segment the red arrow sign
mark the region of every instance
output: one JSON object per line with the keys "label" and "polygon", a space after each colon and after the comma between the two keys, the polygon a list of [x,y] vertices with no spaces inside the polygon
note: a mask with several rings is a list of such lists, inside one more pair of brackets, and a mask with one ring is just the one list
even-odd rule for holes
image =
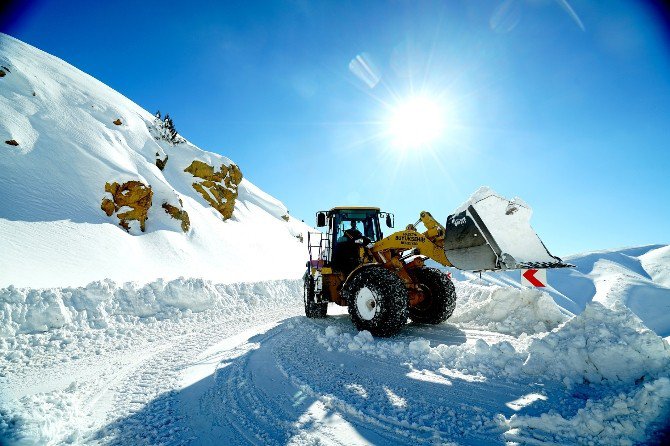
{"label": "red arrow sign", "polygon": [[541,281],[537,278],[536,279],[535,274],[539,271],[536,269],[529,269],[522,273],[522,277],[526,279],[530,284],[536,287],[544,287],[547,285]]}

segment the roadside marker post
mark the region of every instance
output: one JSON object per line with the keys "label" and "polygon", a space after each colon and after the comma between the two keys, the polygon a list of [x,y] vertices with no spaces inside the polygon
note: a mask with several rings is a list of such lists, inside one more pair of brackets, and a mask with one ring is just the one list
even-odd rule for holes
{"label": "roadside marker post", "polygon": [[521,269],[521,284],[525,286],[540,287],[547,287],[547,274],[546,269]]}

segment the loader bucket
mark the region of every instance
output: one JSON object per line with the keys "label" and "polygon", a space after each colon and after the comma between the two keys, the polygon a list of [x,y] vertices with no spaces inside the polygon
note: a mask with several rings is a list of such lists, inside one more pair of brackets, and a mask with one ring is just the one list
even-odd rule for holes
{"label": "loader bucket", "polygon": [[531,209],[522,202],[511,201],[497,195],[491,191],[471,200],[455,214],[449,216],[445,228],[445,252],[448,260],[458,269],[473,271],[518,269],[525,268],[556,268],[574,266],[563,262],[559,257],[551,255],[530,225]]}

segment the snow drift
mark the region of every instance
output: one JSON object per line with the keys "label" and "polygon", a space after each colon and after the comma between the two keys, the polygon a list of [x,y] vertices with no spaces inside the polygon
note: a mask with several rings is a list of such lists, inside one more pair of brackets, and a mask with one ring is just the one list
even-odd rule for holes
{"label": "snow drift", "polygon": [[[612,308],[618,304],[623,304],[642,320],[643,324],[665,338],[670,335],[670,287],[668,281],[670,277],[670,245],[651,245],[647,246],[591,252],[565,257],[565,261],[574,264],[576,268],[547,270],[549,286],[541,290],[549,296],[568,314],[580,314],[590,302],[598,302],[607,307]],[[476,274],[449,269],[455,279],[481,285],[497,285],[505,288],[522,289],[519,272],[483,273],[481,279]],[[465,299],[459,302],[459,306],[469,306],[469,292],[465,291]],[[510,300],[510,305],[515,305],[514,300]]]}
{"label": "snow drift", "polygon": [[[640,320],[623,306],[612,309],[605,308],[601,304],[593,303],[582,313],[550,331],[541,332],[531,337],[511,338],[489,344],[485,339],[479,339],[473,344],[454,345],[440,344],[433,347],[429,340],[404,341],[375,339],[366,331],[355,334],[343,333],[336,327],[329,327],[318,338],[319,342],[330,350],[347,351],[367,351],[379,357],[397,356],[401,361],[418,360],[427,364],[433,363],[470,374],[487,374],[494,370],[502,371],[511,377],[522,373],[560,382],[567,386],[575,384],[605,383],[612,385],[646,382],[667,375],[670,370],[670,348],[667,342],[642,325]],[[539,314],[536,323],[554,315],[557,308],[552,308],[546,314]]]}
{"label": "snow drift", "polygon": [[[0,79],[0,250],[0,285],[44,287],[85,285],[90,282],[109,278],[121,283],[129,280],[146,283],[157,278],[172,279],[180,276],[203,277],[221,282],[299,277],[303,268],[306,249],[301,241],[308,227],[291,217],[283,204],[245,179],[224,184],[206,183],[210,190],[198,191],[193,184],[204,181],[185,171],[194,161],[205,163],[215,170],[232,168],[232,161],[222,156],[202,150],[186,141],[176,145],[157,137],[158,129],[153,115],[112,89],[61,60],[6,35],[0,33],[0,65],[7,74]],[[128,233],[120,225],[116,215],[107,216],[101,207],[106,183],[122,183],[135,181],[150,188],[152,205],[148,208],[145,232],[140,231],[138,221],[128,220]],[[210,203],[229,188],[228,200],[234,200],[233,217],[225,221]],[[188,213],[191,228],[184,233],[180,221],[167,214],[164,204]],[[119,215],[130,210],[127,206],[117,210]],[[272,268],[258,268],[262,264],[273,264]]]}
{"label": "snow drift", "polygon": [[[644,326],[639,318],[623,305],[608,308],[597,302],[588,304],[584,312],[572,318],[559,317],[566,321],[549,331],[539,330],[541,323],[562,314],[546,294],[530,294],[507,288],[505,294],[522,298],[534,309],[524,317],[529,329],[536,332],[533,336],[502,337],[486,340],[482,338],[466,343],[435,343],[428,339],[375,339],[367,332],[352,333],[338,325],[328,326],[317,335],[317,341],[328,351],[373,357],[377,361],[409,365],[407,376],[419,380],[451,385],[455,379],[485,386],[487,382],[504,379],[505,384],[530,381],[539,384],[541,390],[529,393],[518,400],[508,402],[506,406],[518,411],[539,401],[548,407],[538,412],[496,417],[507,441],[525,444],[632,444],[658,441],[658,433],[670,427],[667,422],[670,411],[670,345]],[[460,315],[465,324],[456,323],[456,327],[463,327],[477,320],[501,318],[501,312],[489,298],[484,305],[469,308]],[[478,285],[477,293],[484,293],[487,287],[492,295],[501,294],[501,288]],[[504,322],[501,326],[504,330],[509,328]],[[472,435],[467,430],[461,434]]]}
{"label": "snow drift", "polygon": [[185,279],[181,278],[166,282],[161,279],[142,286],[135,283],[127,283],[120,286],[109,280],[94,282],[85,287],[41,289],[18,289],[12,286],[0,290],[0,337],[10,338],[18,334],[31,334],[51,331],[58,328],[79,329],[96,329],[112,327],[117,321],[129,322],[133,320],[179,318],[185,314],[198,313],[206,310],[219,309],[233,311],[241,305],[256,305],[261,300],[278,305],[292,303],[301,296],[302,284],[299,280],[285,280],[269,282],[222,284],[217,284],[201,279]]}
{"label": "snow drift", "polygon": [[[88,422],[104,407],[113,403],[101,395],[116,385],[132,399],[127,405],[115,400],[113,408],[135,406],[139,398],[146,402],[164,392],[171,391],[172,380],[163,379],[150,385],[131,379],[123,384],[114,382],[137,362],[164,352],[168,364],[178,362],[180,355],[197,354],[200,340],[195,340],[186,348],[171,348],[171,341],[197,336],[211,341],[274,317],[282,318],[292,314],[301,303],[300,291],[303,285],[297,280],[282,280],[251,283],[217,284],[197,279],[178,279],[167,282],[161,280],[142,286],[133,283],[119,286],[110,281],[97,282],[81,288],[19,289],[12,287],[0,291],[2,306],[0,324],[0,378],[4,379],[0,394],[0,444],[33,445],[99,443],[99,439],[83,438]],[[150,377],[164,372],[156,367],[141,367]]]}
{"label": "snow drift", "polygon": [[512,335],[531,334],[549,331],[568,319],[568,314],[555,303],[549,295],[536,289],[527,288],[517,289],[495,285],[489,286],[464,281],[456,283],[456,292],[458,297],[456,310],[449,320],[464,327],[495,331]]}

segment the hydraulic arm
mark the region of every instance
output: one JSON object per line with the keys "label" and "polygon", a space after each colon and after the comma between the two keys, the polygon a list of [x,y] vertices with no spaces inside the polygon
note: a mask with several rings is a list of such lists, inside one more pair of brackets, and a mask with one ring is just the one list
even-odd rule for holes
{"label": "hydraulic arm", "polygon": [[[410,255],[420,255],[425,256],[445,266],[453,266],[446,256],[444,248],[445,228],[426,211],[420,212],[420,219],[414,224],[409,224],[405,230],[396,232],[378,242],[372,247],[371,251],[378,259],[384,263],[398,259],[401,254],[411,249]],[[420,234],[415,227],[421,222],[427,230]]]}

